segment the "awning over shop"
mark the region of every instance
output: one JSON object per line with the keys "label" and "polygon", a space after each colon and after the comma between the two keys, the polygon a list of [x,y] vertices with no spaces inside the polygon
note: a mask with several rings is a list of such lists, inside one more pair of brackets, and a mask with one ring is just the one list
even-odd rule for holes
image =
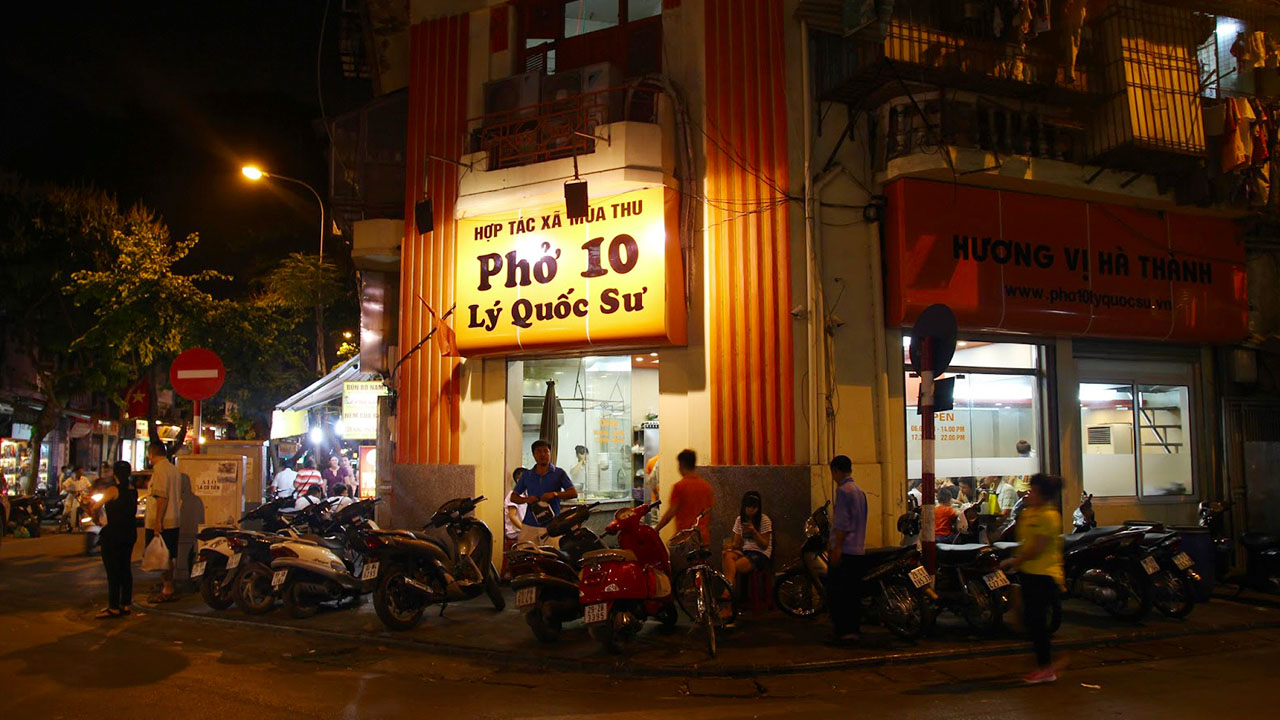
{"label": "awning over shop", "polygon": [[271,438],[289,437],[306,431],[306,411],[342,399],[344,382],[377,379],[378,374],[362,372],[358,354],[334,369],[326,375],[302,390],[277,404],[273,413]]}

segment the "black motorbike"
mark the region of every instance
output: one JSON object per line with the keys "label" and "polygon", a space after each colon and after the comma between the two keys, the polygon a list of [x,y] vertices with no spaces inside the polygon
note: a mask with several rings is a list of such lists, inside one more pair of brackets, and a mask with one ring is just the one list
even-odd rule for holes
{"label": "black motorbike", "polygon": [[[1142,545],[1147,528],[1139,527],[1108,526],[1062,536],[1063,548],[1063,566],[1068,596],[1092,601],[1113,616],[1127,621],[1138,621],[1147,615],[1152,607],[1151,575],[1159,571],[1159,564]],[[999,542],[994,546],[1002,558],[1015,553],[1020,544],[1016,542]],[[1060,623],[1060,610],[1049,624],[1052,632]]]}
{"label": "black motorbike", "polygon": [[[863,576],[864,592],[863,601],[873,618],[895,635],[906,640],[915,640],[926,629],[931,617],[928,604],[937,597],[930,585],[930,576],[922,564],[919,550],[913,546],[866,549],[864,560],[866,570]],[[785,569],[775,584],[775,599],[784,612],[796,617],[814,617],[826,607],[828,566],[827,545],[829,530],[826,504],[813,513],[806,521],[807,538],[802,547],[800,562]]]}
{"label": "black motorbike", "polygon": [[1008,608],[1010,580],[999,567],[1000,558],[995,549],[987,545],[974,543],[970,544],[940,544],[936,546],[938,567],[934,587],[938,597],[934,605],[936,612],[948,611],[962,618],[974,629],[993,634],[1002,626],[1004,614]]}
{"label": "black motorbike", "polygon": [[[10,508],[5,523],[8,531],[12,536],[19,528],[23,528],[29,537],[39,537],[41,529],[40,525],[45,513],[44,500],[38,495],[15,496],[9,499]],[[6,528],[0,528],[1,532]]]}
{"label": "black motorbike", "polygon": [[1179,533],[1166,531],[1161,525],[1149,527],[1142,544],[1159,566],[1158,571],[1149,574],[1153,606],[1160,614],[1173,618],[1184,618],[1194,609],[1196,602],[1196,587],[1202,582],[1192,557],[1182,551]]}
{"label": "black motorbike", "polygon": [[825,580],[828,571],[829,513],[830,500],[806,518],[804,529],[805,539],[801,547],[799,557],[782,569],[774,585],[774,604],[792,617],[810,617],[824,612],[826,603]]}
{"label": "black motorbike", "polygon": [[538,641],[550,643],[557,640],[563,624],[582,617],[578,586],[583,554],[605,547],[599,536],[584,526],[597,502],[566,509],[546,526],[547,537],[558,538],[558,547],[527,542],[518,544],[512,551],[509,560],[516,607],[525,614],[527,622]]}
{"label": "black motorbike", "polygon": [[505,608],[505,600],[500,589],[498,573],[492,562],[492,535],[486,524],[470,515],[485,497],[459,498],[443,503],[424,528],[446,529],[450,544],[430,534],[406,531],[366,530],[363,535],[368,551],[380,565],[373,594],[375,610],[380,620],[391,630],[406,630],[417,626],[427,606],[440,604],[442,613],[449,602],[468,600],[485,593],[497,611]]}
{"label": "black motorbike", "polygon": [[[1240,579],[1241,587],[1248,587],[1264,592],[1275,593],[1280,592],[1280,534],[1253,531],[1240,535],[1240,543],[1244,550],[1246,562],[1244,576]],[[1200,504],[1199,519],[1200,525],[1210,530],[1215,549],[1217,579],[1221,581],[1226,579],[1228,569],[1234,562],[1234,549],[1230,534],[1227,529],[1227,512],[1232,508],[1231,503],[1212,502]]]}

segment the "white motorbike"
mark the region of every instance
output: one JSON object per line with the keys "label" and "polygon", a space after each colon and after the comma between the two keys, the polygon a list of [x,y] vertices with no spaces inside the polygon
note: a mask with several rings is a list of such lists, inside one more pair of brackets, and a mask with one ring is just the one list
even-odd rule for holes
{"label": "white motorbike", "polygon": [[376,525],[368,518],[377,499],[370,499],[354,503],[332,514],[329,521],[328,536],[311,534],[271,545],[272,586],[281,598],[292,617],[305,618],[316,614],[321,603],[350,601],[351,606],[358,605],[363,594],[370,592],[378,573],[378,562],[365,560],[364,547],[359,531],[366,528],[376,529]]}

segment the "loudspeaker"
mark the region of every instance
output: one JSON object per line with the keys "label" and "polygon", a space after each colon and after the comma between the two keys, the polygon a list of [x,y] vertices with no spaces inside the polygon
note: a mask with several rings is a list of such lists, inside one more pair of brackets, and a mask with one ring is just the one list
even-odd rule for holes
{"label": "loudspeaker", "polygon": [[584,219],[588,217],[588,199],[587,180],[574,180],[565,183],[564,188],[566,211],[566,217],[573,219]]}
{"label": "loudspeaker", "polygon": [[423,200],[415,203],[414,213],[415,227],[418,234],[425,234],[433,231],[433,208],[431,198],[427,198]]}

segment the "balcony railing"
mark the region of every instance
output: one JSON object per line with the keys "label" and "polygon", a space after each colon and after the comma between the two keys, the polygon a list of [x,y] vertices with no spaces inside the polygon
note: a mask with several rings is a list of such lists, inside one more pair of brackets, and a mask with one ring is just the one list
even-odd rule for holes
{"label": "balcony railing", "polygon": [[658,89],[644,86],[627,86],[571,95],[547,102],[491,113],[469,121],[472,152],[487,152],[488,158],[486,170],[492,171],[594,153],[598,126],[614,122],[627,121],[657,123]]}
{"label": "balcony railing", "polygon": [[878,23],[847,37],[821,32],[813,33],[814,72],[818,95],[824,99],[871,106],[902,92],[902,85],[913,82],[1001,95],[1007,97],[1033,97],[1049,100],[1059,99],[1076,102],[1091,92],[1090,75],[1086,62],[1076,63],[1074,69],[1055,47],[1047,48],[1040,42],[1017,43],[948,31],[917,21],[895,18],[882,28]]}

